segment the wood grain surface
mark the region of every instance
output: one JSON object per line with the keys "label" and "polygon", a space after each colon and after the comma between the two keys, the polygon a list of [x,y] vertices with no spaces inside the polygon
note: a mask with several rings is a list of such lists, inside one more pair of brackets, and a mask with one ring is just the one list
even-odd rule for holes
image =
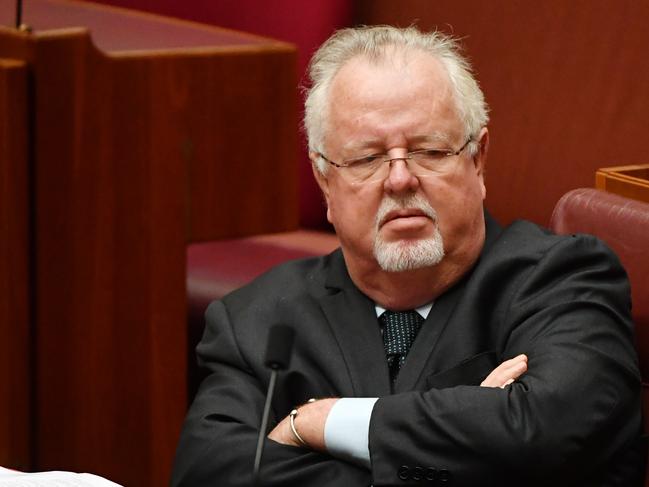
{"label": "wood grain surface", "polygon": [[30,456],[31,388],[30,341],[32,337],[30,317],[30,218],[28,136],[28,74],[25,62],[9,59],[0,59],[0,464],[26,470],[31,467]]}

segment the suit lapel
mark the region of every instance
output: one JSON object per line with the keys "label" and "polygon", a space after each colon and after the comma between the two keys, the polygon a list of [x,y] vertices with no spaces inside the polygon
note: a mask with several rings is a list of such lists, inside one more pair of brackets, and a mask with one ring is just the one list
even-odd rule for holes
{"label": "suit lapel", "polygon": [[[468,272],[458,283],[436,300],[416,339],[400,372],[395,385],[395,393],[426,388],[426,378],[431,375],[449,369],[476,353],[484,343],[482,334],[485,330],[476,329],[481,323],[471,323],[462,319],[463,313],[455,310],[461,301],[467,281],[471,278],[472,271]],[[492,217],[485,210],[486,238],[480,259],[487,252],[502,230]]]}
{"label": "suit lapel", "polygon": [[[382,338],[373,302],[356,288],[347,272],[342,253],[339,249],[332,256],[328,267],[325,285],[330,292],[319,300],[339,347],[349,379],[350,395],[361,397],[378,397],[390,394],[389,375]],[[416,339],[400,372],[395,387],[395,393],[425,388],[427,377],[453,367],[479,350],[483,342],[482,335],[475,327],[481,324],[462,321],[463,313],[455,311],[462,298],[466,283],[471,277],[471,270],[463,279],[436,300]],[[486,238],[482,254],[487,252],[502,230],[485,210]],[[346,396],[348,391],[342,391]]]}
{"label": "suit lapel", "polygon": [[375,397],[390,394],[389,377],[380,328],[374,309],[374,303],[356,288],[347,274],[341,252],[337,251],[333,256],[328,270],[326,286],[330,292],[319,300],[340,349],[351,387],[350,395],[357,397]]}
{"label": "suit lapel", "polygon": [[462,351],[437,346],[446,329],[453,311],[465,286],[461,284],[456,286],[437,299],[428,316],[423,324],[402,368],[399,373],[395,386],[395,393],[407,391],[419,388],[425,378],[421,375],[424,370],[429,373],[451,365],[448,359]]}

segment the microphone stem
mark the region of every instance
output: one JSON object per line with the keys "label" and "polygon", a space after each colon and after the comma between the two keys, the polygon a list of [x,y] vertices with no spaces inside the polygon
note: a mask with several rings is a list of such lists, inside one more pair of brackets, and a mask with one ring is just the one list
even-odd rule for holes
{"label": "microphone stem", "polygon": [[275,385],[278,373],[277,369],[272,369],[263,413],[262,420],[257,443],[254,465],[253,476],[253,485],[257,487],[260,486],[260,478],[259,474],[262,456],[263,454],[264,444],[267,434],[268,422],[272,398],[274,393]]}
{"label": "microphone stem", "polygon": [[16,19],[15,21],[17,30],[21,26],[22,22],[22,0],[17,0],[16,5]]}

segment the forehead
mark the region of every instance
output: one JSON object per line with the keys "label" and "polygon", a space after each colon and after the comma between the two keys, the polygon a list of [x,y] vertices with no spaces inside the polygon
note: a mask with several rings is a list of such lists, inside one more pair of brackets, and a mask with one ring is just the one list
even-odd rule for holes
{"label": "forehead", "polygon": [[446,134],[452,139],[462,129],[450,80],[446,70],[439,60],[421,51],[410,51],[388,54],[383,58],[375,60],[359,56],[351,59],[341,68],[332,81],[329,94],[329,130],[328,141],[344,150],[346,146],[364,143],[370,140],[381,140],[387,145],[398,145],[404,139],[428,136],[432,134]]}

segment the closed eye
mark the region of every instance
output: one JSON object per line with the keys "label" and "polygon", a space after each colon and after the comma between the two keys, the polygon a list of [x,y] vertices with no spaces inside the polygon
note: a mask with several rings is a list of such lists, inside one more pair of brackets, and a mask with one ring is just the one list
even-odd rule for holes
{"label": "closed eye", "polygon": [[446,150],[436,149],[422,149],[410,152],[409,155],[416,157],[437,158],[441,158],[449,155],[450,151]]}
{"label": "closed eye", "polygon": [[372,164],[385,158],[387,156],[380,154],[372,154],[370,155],[364,156],[357,158],[351,159],[345,162],[345,166],[359,166]]}

